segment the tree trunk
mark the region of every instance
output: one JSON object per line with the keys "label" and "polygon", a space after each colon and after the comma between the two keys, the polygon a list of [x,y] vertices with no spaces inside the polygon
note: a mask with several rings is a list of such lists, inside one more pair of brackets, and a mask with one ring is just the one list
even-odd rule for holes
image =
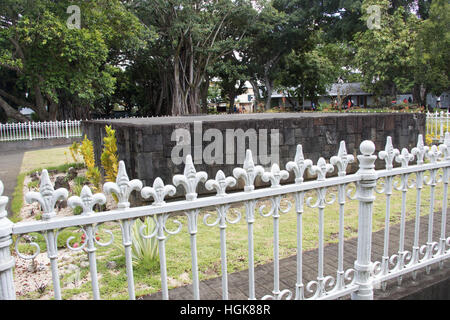
{"label": "tree trunk", "polygon": [[39,85],[35,85],[34,88],[34,92],[36,109],[32,109],[34,110],[41,121],[48,121],[49,119],[49,114],[46,110],[45,105],[45,100],[41,92]]}
{"label": "tree trunk", "polygon": [[257,80],[251,80],[249,81],[252,86],[254,95],[255,97],[255,103],[254,112],[256,112],[258,107],[258,105],[261,101],[261,98],[258,85],[257,84]]}
{"label": "tree trunk", "polygon": [[397,88],[395,84],[396,83],[391,83],[389,90],[390,88],[390,93],[392,100],[390,101],[396,100],[397,96]]}
{"label": "tree trunk", "polygon": [[174,82],[172,96],[172,107],[171,114],[174,116],[181,115],[181,104],[182,104],[180,83],[179,74],[179,64],[178,59],[175,59],[174,70]]}
{"label": "tree trunk", "polygon": [[421,85],[419,84],[415,84],[413,88],[412,95],[413,93],[413,102],[420,105],[421,106],[426,106],[426,97],[428,93],[426,89]]}
{"label": "tree trunk", "polygon": [[305,98],[304,87],[302,83],[302,109],[304,113],[305,111]]}
{"label": "tree trunk", "polygon": [[161,89],[158,101],[156,107],[154,111],[154,114],[157,116],[161,115],[161,111],[163,100],[164,99],[166,83],[162,83],[164,84],[161,87]]}
{"label": "tree trunk", "polygon": [[[60,102],[58,105],[57,119],[61,121],[64,120],[87,120],[91,119],[91,111],[89,106],[78,103],[80,102],[73,103],[71,100],[64,97],[60,97]],[[109,116],[110,114],[107,110],[105,116]],[[108,105],[110,103],[105,103]]]}
{"label": "tree trunk", "polygon": [[270,110],[271,108],[271,103],[273,88],[273,81],[267,77],[265,79],[266,92],[265,105],[265,110]]}
{"label": "tree trunk", "polygon": [[236,90],[230,90],[227,95],[228,95],[229,99],[229,106],[230,104],[229,112],[230,114],[234,112],[234,108],[236,95]]}
{"label": "tree trunk", "polygon": [[208,98],[209,80],[209,75],[206,75],[205,77],[205,81],[202,83],[201,88],[201,96],[202,108],[202,112],[203,114],[207,114],[208,112]]}
{"label": "tree trunk", "polygon": [[187,104],[188,113],[193,114],[198,114],[198,96],[196,91],[191,89],[187,97],[188,98],[186,102]]}
{"label": "tree trunk", "polygon": [[48,111],[49,117],[47,118],[51,121],[55,121],[57,120],[58,104],[52,101],[49,106],[49,113]]}

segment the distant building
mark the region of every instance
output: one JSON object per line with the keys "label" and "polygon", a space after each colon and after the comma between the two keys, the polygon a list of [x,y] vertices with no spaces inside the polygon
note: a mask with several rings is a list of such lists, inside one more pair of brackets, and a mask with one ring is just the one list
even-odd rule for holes
{"label": "distant building", "polygon": [[32,114],[35,113],[32,109],[28,108],[21,108],[20,111],[21,114],[25,116],[29,119],[31,120]]}
{"label": "distant building", "polygon": [[[350,100],[354,107],[358,107],[365,108],[377,105],[377,96],[362,89],[362,83],[358,82],[348,83],[341,83],[335,83],[330,86],[326,93],[317,97],[317,102],[320,104],[336,105],[340,103],[343,106],[347,106]],[[290,97],[286,91],[275,91],[272,95],[271,104],[272,108],[276,107],[281,108],[291,108],[295,110],[308,109],[312,109],[312,102],[308,100],[304,100],[303,105],[294,97]],[[245,85],[246,91],[235,99],[235,108],[234,112],[239,113],[250,113],[255,112],[254,108],[255,104],[255,95],[252,87],[248,81]],[[427,105],[434,109],[438,104],[440,108],[446,109],[450,108],[450,92],[445,92],[439,97],[429,94],[427,97]],[[413,98],[412,94],[404,93],[406,94],[398,94],[395,100],[396,105],[402,103],[406,100],[410,102]],[[220,112],[226,112],[227,104],[221,104],[216,108]]]}
{"label": "distant building", "polygon": [[[254,110],[255,97],[254,94],[253,89],[249,82],[245,82],[245,92],[235,98],[234,109],[231,113],[252,113]],[[208,103],[208,107],[214,109],[220,113],[224,113],[228,111],[229,104],[224,102],[215,102],[211,101]],[[217,79],[213,79],[212,84],[213,85],[220,80]]]}
{"label": "distant building", "polygon": [[362,84],[358,82],[354,83],[341,83],[333,84],[332,86],[325,96],[320,97],[319,102],[331,103],[335,101],[342,101],[343,105],[347,105],[348,101],[351,100],[354,106],[357,106],[366,108],[371,105],[375,105],[374,95],[363,90],[362,88]]}
{"label": "distant building", "polygon": [[[338,104],[339,102],[343,105],[347,105],[348,101],[351,100],[354,106],[366,107],[374,104],[374,95],[361,89],[361,83],[335,83],[329,88],[325,94],[317,97],[317,101],[320,105],[321,103],[330,104]],[[283,92],[277,92],[272,95],[272,106],[274,107],[278,106],[291,107],[295,109],[301,109],[303,106],[299,102],[292,98],[289,98],[287,94]],[[308,100],[304,100],[304,107],[308,109],[312,108],[312,102]]]}
{"label": "distant building", "polygon": [[249,82],[246,82],[244,86],[245,86],[246,91],[242,94],[236,97],[235,102],[236,111],[240,113],[253,113],[254,109],[255,97],[253,89]]}
{"label": "distant building", "polygon": [[[356,106],[364,108],[376,105],[376,97],[371,93],[367,92],[362,89],[362,83],[356,82],[354,83],[335,83],[327,90],[326,94],[317,97],[318,103],[335,104],[340,101],[344,105],[346,105],[350,99],[355,107]],[[303,108],[295,98],[289,98],[286,92],[277,92],[272,95],[272,107],[282,106],[289,107],[296,109]],[[450,109],[450,92],[444,92],[441,96],[437,97],[431,94],[427,94],[427,105],[430,105],[433,109],[437,107],[444,109]],[[404,94],[398,94],[395,100],[396,105],[406,101],[413,100],[413,95],[406,93]],[[311,101],[305,99],[304,104],[305,108],[310,109],[312,105]]]}
{"label": "distant building", "polygon": [[438,97],[428,93],[426,101],[427,105],[430,105],[433,109],[437,108],[446,109],[448,110],[450,107],[450,92],[449,91],[442,93],[442,95]]}

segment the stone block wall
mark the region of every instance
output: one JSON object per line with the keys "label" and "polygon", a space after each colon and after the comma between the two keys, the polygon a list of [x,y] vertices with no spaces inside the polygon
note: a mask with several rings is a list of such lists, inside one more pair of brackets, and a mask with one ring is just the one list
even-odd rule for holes
{"label": "stone block wall", "polygon": [[[385,148],[386,136],[391,136],[395,148],[401,149],[405,147],[410,149],[417,145],[417,135],[425,133],[426,114],[416,113],[311,113],[283,113],[277,114],[221,115],[174,117],[137,118],[106,120],[96,120],[83,122],[82,127],[83,131],[94,143],[97,164],[99,164],[103,138],[105,134],[105,125],[111,125],[116,130],[119,158],[125,161],[130,179],[137,178],[143,180],[144,185],[152,185],[155,177],[161,177],[166,184],[172,184],[173,175],[183,173],[184,164],[175,165],[170,157],[177,141],[172,141],[172,134],[176,128],[184,128],[190,131],[192,144],[191,154],[194,154],[194,123],[201,121],[203,133],[212,128],[220,130],[224,136],[223,153],[225,159],[226,149],[225,133],[227,129],[241,129],[245,132],[253,127],[258,133],[260,129],[279,129],[279,154],[280,168],[285,169],[286,163],[294,159],[297,144],[302,144],[305,157],[316,163],[320,156],[328,160],[338,152],[340,141],[345,140],[348,154],[358,155],[360,142],[368,139],[374,141],[377,153]],[[217,170],[222,170],[227,176],[232,174],[233,167],[242,167],[242,164],[223,164],[207,165],[203,163],[195,165],[197,171],[207,171],[208,179],[215,178]],[[270,150],[270,138],[260,135],[258,139],[268,139],[267,149]],[[358,169],[356,164],[349,167],[349,172],[354,172]],[[212,142],[203,140],[202,150]],[[201,184],[199,194],[208,193]],[[258,177],[256,184],[260,186],[265,185]],[[377,160],[377,167],[384,167],[381,161]],[[294,177],[292,172],[288,182],[293,182]],[[235,190],[242,188],[242,183],[235,188]],[[181,187],[178,187],[177,194],[181,194]],[[269,170],[270,164],[264,167]]]}

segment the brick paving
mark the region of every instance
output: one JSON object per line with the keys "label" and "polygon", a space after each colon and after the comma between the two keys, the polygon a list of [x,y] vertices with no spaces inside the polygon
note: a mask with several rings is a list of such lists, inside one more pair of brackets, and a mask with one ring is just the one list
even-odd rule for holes
{"label": "brick paving", "polygon": [[[271,294],[273,287],[273,263],[255,266],[255,288],[257,300],[266,295]],[[248,300],[248,270],[228,274],[229,300]],[[297,269],[296,256],[280,259],[280,290],[289,289],[295,296],[295,288]],[[200,281],[200,299],[205,300],[222,300],[222,292],[221,277]],[[318,249],[303,252],[303,281],[305,286],[310,280],[316,280],[317,272]],[[338,244],[327,244],[324,250],[324,275],[336,276],[338,257]],[[357,238],[346,240],[344,246],[344,270],[352,268],[356,259]],[[372,234],[372,261],[381,261],[384,241],[384,229]],[[192,285],[187,285],[169,290],[169,300],[193,300],[193,294]],[[390,226],[389,247],[389,256],[398,252],[400,229],[400,225]],[[411,250],[414,239],[414,220],[406,222],[405,243],[405,250]],[[428,215],[420,218],[420,231],[419,242],[422,246],[426,241],[428,229]],[[437,212],[434,216],[433,240],[436,241],[440,238],[441,214]],[[388,280],[388,290],[386,294],[379,290],[375,290],[375,299],[388,298],[389,290],[395,290],[397,279]],[[446,260],[443,271],[439,271],[437,266],[433,264],[431,273],[443,272],[444,276],[450,277],[450,263]],[[140,298],[146,300],[162,300],[161,292]],[[423,270],[419,270],[416,286],[420,285],[420,280],[425,281],[428,277]],[[448,217],[446,231],[450,230],[450,220]],[[408,281],[410,274],[403,276],[404,282]],[[342,299],[348,299],[348,295]],[[306,293],[307,298],[310,293]]]}

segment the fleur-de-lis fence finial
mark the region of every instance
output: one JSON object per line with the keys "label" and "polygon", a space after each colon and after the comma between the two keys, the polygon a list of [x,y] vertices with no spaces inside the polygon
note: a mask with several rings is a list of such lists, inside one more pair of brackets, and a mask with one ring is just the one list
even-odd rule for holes
{"label": "fleur-de-lis fence finial", "polygon": [[387,170],[391,170],[393,167],[393,162],[396,156],[400,155],[400,151],[397,149],[393,148],[392,139],[389,135],[385,146],[385,150],[379,152],[379,158],[383,160],[385,160]]}
{"label": "fleur-de-lis fence finial", "polygon": [[409,152],[406,148],[403,148],[401,154],[396,156],[395,159],[396,162],[401,163],[402,168],[404,168],[408,167],[409,163],[410,162],[414,159],[414,155],[410,153]]}
{"label": "fleur-de-lis fence finial", "polygon": [[28,192],[25,196],[26,202],[30,204],[34,202],[38,202],[41,206],[43,212],[42,217],[43,220],[48,220],[56,216],[55,209],[56,202],[59,200],[64,200],[68,198],[68,190],[64,188],[60,188],[55,191],[49,177],[48,172],[45,168],[40,177],[40,192]]}
{"label": "fleur-de-lis fence finial", "polygon": [[338,153],[338,155],[336,156],[331,157],[330,162],[330,163],[338,168],[338,176],[345,176],[346,174],[346,170],[349,164],[354,162],[355,159],[353,155],[351,155],[347,154],[346,146],[345,141],[341,141],[340,146]]}
{"label": "fleur-de-lis fence finial", "polygon": [[251,150],[246,150],[246,157],[244,163],[243,168],[235,168],[233,171],[233,175],[236,179],[243,178],[245,183],[244,191],[250,191],[254,190],[254,182],[257,176],[264,174],[264,168],[259,165],[255,166],[254,163]]}
{"label": "fleur-de-lis fence finial", "polygon": [[0,219],[1,219],[7,216],[6,207],[6,206],[8,202],[8,197],[4,196],[2,196],[4,191],[4,186],[1,180],[0,181]]}
{"label": "fleur-de-lis fence finial", "polygon": [[144,187],[141,191],[141,196],[145,199],[149,199],[147,198],[152,197],[154,200],[153,205],[157,205],[159,206],[165,204],[164,198],[168,195],[172,196],[176,194],[176,189],[174,186],[170,185],[164,185],[164,184],[161,178],[157,177],[154,182],[152,187]]}
{"label": "fleur-de-lis fence finial", "polygon": [[423,164],[425,156],[429,149],[429,147],[424,145],[423,136],[420,134],[419,133],[418,139],[417,146],[412,149],[411,151],[412,155],[416,157],[418,165]]}
{"label": "fleur-de-lis fence finial", "polygon": [[428,158],[431,162],[432,163],[436,163],[438,159],[442,154],[442,153],[438,148],[436,145],[432,145],[431,147],[426,154],[426,158]]}
{"label": "fleur-de-lis fence finial", "polygon": [[205,186],[207,190],[211,190],[215,189],[217,192],[217,196],[225,196],[227,192],[225,192],[227,187],[233,187],[235,186],[237,182],[235,178],[231,177],[226,177],[222,170],[219,170],[216,174],[215,180],[211,179],[206,182]]}
{"label": "fleur-de-lis fence finial", "polygon": [[316,165],[311,166],[313,167],[308,168],[309,173],[313,175],[317,175],[317,179],[318,181],[322,181],[326,179],[326,174],[328,173],[332,173],[334,170],[334,166],[331,164],[326,163],[325,159],[321,157],[318,161]]}
{"label": "fleur-de-lis fence finial", "polygon": [[96,204],[102,205],[106,203],[106,199],[105,195],[101,193],[97,193],[93,196],[91,189],[85,185],[81,191],[80,196],[73,196],[68,199],[68,205],[73,209],[78,206],[82,208],[82,215],[90,215],[94,213],[93,209]]}
{"label": "fleur-de-lis fence finial", "polygon": [[142,189],[143,185],[141,181],[137,179],[129,180],[126,170],[125,163],[120,160],[119,164],[117,177],[115,182],[107,182],[104,184],[103,189],[106,194],[110,194],[114,193],[118,199],[118,208],[129,208],[130,204],[128,200],[130,195],[133,190],[139,191]]}
{"label": "fleur-de-lis fence finial", "polygon": [[279,166],[277,164],[273,164],[270,172],[264,172],[262,176],[262,180],[265,182],[271,182],[271,186],[272,188],[279,187],[281,179],[285,180],[289,178],[289,174],[288,171],[284,170],[280,170]]}
{"label": "fleur-de-lis fence finial", "polygon": [[191,155],[187,155],[186,160],[185,167],[183,175],[175,175],[173,178],[173,183],[175,186],[182,185],[186,191],[186,199],[190,201],[194,200],[198,197],[196,192],[197,186],[200,181],[206,182],[207,178],[207,173],[203,171],[196,172],[195,168],[193,164],[192,157]]}
{"label": "fleur-de-lis fence finial", "polygon": [[302,183],[304,180],[303,176],[305,171],[313,165],[312,161],[308,159],[305,160],[304,157],[302,149],[302,145],[298,144],[300,145],[297,145],[297,149],[295,157],[293,161],[287,163],[286,168],[289,171],[294,171],[295,177],[296,177],[295,182],[296,183]]}

